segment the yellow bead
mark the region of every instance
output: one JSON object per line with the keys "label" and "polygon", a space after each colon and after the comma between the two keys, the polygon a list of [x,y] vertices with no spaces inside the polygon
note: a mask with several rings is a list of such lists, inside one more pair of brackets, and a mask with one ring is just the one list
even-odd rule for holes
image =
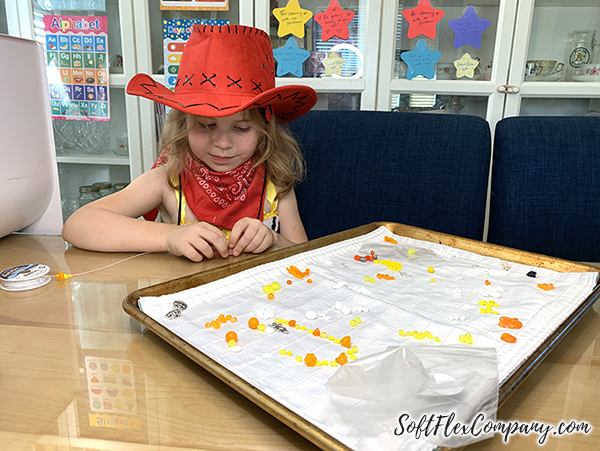
{"label": "yellow bead", "polygon": [[330,361],[330,366],[332,367],[336,367],[338,366],[337,362],[333,361]]}
{"label": "yellow bead", "polygon": [[303,361],[302,357],[300,356],[296,356],[295,359],[296,361],[301,362]]}
{"label": "yellow bead", "polygon": [[351,320],[350,323],[351,326],[354,327],[356,326],[356,324],[355,320]]}
{"label": "yellow bead", "polygon": [[328,336],[329,335],[325,332],[321,332],[320,337],[323,338],[327,338]]}
{"label": "yellow bead", "polygon": [[429,280],[433,283],[434,281],[435,283],[435,279],[434,279]]}
{"label": "yellow bead", "polygon": [[361,319],[358,317],[356,317],[355,320],[356,324],[360,324],[361,323]]}
{"label": "yellow bead", "polygon": [[316,364],[316,366],[321,366],[322,365],[321,361],[317,361]]}
{"label": "yellow bead", "polygon": [[356,353],[358,352],[358,350],[356,346],[353,346],[352,349],[353,352]]}
{"label": "yellow bead", "polygon": [[466,342],[465,341],[465,337],[464,335],[460,335],[459,337],[459,341],[462,343]]}
{"label": "yellow bead", "polygon": [[282,349],[282,350],[279,351],[279,354],[282,355],[286,355],[287,353],[286,351]]}
{"label": "yellow bead", "polygon": [[300,326],[301,331],[302,330],[306,330],[307,329],[306,326]]}
{"label": "yellow bead", "polygon": [[268,285],[263,287],[263,292],[266,294],[272,294],[274,291],[271,285]]}
{"label": "yellow bead", "polygon": [[484,308],[480,308],[480,313],[484,314],[486,313],[486,309]]}
{"label": "yellow bead", "polygon": [[413,335],[412,331],[407,331],[406,334],[406,336],[412,336]]}
{"label": "yellow bead", "polygon": [[346,353],[348,355],[352,355],[353,353],[353,351],[351,350],[347,350]]}
{"label": "yellow bead", "polygon": [[428,267],[427,270],[429,273],[433,273],[434,272],[434,268],[432,267]]}
{"label": "yellow bead", "polygon": [[293,352],[292,354],[292,351],[288,351],[287,354],[287,356],[292,356]]}
{"label": "yellow bead", "polygon": [[439,343],[440,342],[440,338],[436,336],[434,339],[435,342]]}
{"label": "yellow bead", "polygon": [[266,326],[263,324],[259,324],[257,327],[258,330],[261,331],[265,331]]}
{"label": "yellow bead", "polygon": [[334,339],[334,343],[337,344],[338,344],[342,341],[339,339]]}
{"label": "yellow bead", "polygon": [[298,324],[296,324],[295,328],[298,330],[302,329],[300,328],[302,327]]}
{"label": "yellow bead", "polygon": [[311,334],[315,331],[313,329],[309,329],[306,331],[310,334]]}
{"label": "yellow bead", "polygon": [[401,336],[405,336],[405,334],[404,330],[400,329],[399,331],[399,335]]}
{"label": "yellow bead", "polygon": [[271,286],[275,292],[276,291],[279,290],[281,287],[279,283],[277,282],[273,282],[271,285]]}
{"label": "yellow bead", "polygon": [[354,355],[349,355],[348,358],[352,360],[356,360],[357,357]]}
{"label": "yellow bead", "polygon": [[327,361],[322,361],[322,366],[329,366],[329,362]]}
{"label": "yellow bead", "polygon": [[232,347],[236,345],[236,341],[234,340],[229,340],[228,345],[230,347]]}
{"label": "yellow bead", "polygon": [[335,337],[330,335],[328,338],[330,339],[328,340],[334,341],[335,339]]}
{"label": "yellow bead", "polygon": [[367,276],[365,276],[363,280],[366,282],[369,282],[370,280],[371,279]]}

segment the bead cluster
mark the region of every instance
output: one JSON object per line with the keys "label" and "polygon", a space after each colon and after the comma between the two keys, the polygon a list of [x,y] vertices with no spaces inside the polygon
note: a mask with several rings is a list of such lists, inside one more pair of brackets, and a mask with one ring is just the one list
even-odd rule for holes
{"label": "bead cluster", "polygon": [[370,254],[365,256],[355,255],[354,258],[357,261],[364,262],[368,262],[377,260],[377,256],[374,251],[371,251]]}
{"label": "bead cluster", "polygon": [[482,314],[499,314],[499,312],[491,310],[495,307],[499,307],[499,306],[495,301],[491,300],[487,301],[483,300],[478,303],[478,305],[483,306],[480,310],[481,315]]}
{"label": "bead cluster", "polygon": [[426,338],[429,339],[433,340],[438,343],[441,341],[439,337],[435,336],[432,335],[430,331],[421,332],[419,331],[405,331],[401,329],[399,331],[399,335],[403,337],[405,336],[412,337],[418,340],[422,340]]}
{"label": "bead cluster", "polygon": [[463,343],[467,345],[472,345],[473,343],[473,339],[471,334],[469,333],[465,333],[467,334],[461,335],[459,337],[459,342]]}
{"label": "bead cluster", "polygon": [[375,260],[374,263],[382,264],[382,265],[386,266],[389,270],[396,271],[401,271],[403,265],[399,262],[394,261],[387,259],[389,260]]}
{"label": "bead cluster", "polygon": [[273,300],[274,298],[274,292],[280,290],[281,288],[280,284],[278,282],[274,282],[270,284],[263,287],[263,292],[268,295],[267,296],[268,300]]}
{"label": "bead cluster", "polygon": [[503,328],[516,329],[521,329],[522,327],[522,323],[517,319],[519,318],[511,318],[504,316],[499,318],[499,323],[498,325]]}
{"label": "bead cluster", "polygon": [[204,323],[206,328],[211,328],[218,329],[222,326],[221,325],[227,323],[225,322],[229,322],[233,323],[237,322],[237,317],[233,317],[232,315],[228,315],[220,314],[216,319],[211,322]]}
{"label": "bead cluster", "polygon": [[[291,328],[309,333],[318,338],[328,339],[348,349],[345,353],[343,352],[333,361],[319,361],[314,354],[308,353],[304,359],[300,356],[296,356],[295,359],[300,362],[303,361],[308,366],[334,366],[346,364],[349,359],[353,360],[357,358],[355,355],[358,351],[357,347],[352,345],[350,336],[345,336],[340,339],[334,337],[325,332],[321,332],[319,328],[309,329],[305,326],[301,325],[294,320],[289,320],[274,318],[274,324],[285,324]],[[262,325],[256,317],[251,317],[248,322],[249,327],[256,330],[265,331],[266,327],[263,323]],[[280,355],[293,356],[292,351],[286,350],[279,350]]]}
{"label": "bead cluster", "polygon": [[553,284],[552,283],[546,284],[548,283],[546,283],[537,284],[537,286],[541,289],[545,291],[549,291],[554,289],[555,288]]}

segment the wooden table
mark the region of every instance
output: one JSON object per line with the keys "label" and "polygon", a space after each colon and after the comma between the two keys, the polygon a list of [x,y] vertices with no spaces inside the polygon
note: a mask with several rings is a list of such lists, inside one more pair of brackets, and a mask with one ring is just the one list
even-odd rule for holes
{"label": "wooden table", "polygon": [[[253,404],[137,323],[124,312],[121,305],[124,297],[134,290],[231,262],[234,258],[197,263],[165,254],[150,254],[119,262],[135,254],[115,254],[88,252],[67,247],[61,237],[12,234],[0,239],[0,270],[20,264],[37,263],[48,265],[52,275],[60,271],[78,274],[103,268],[62,282],[54,279],[44,287],[22,292],[0,291],[0,401],[3,414],[0,418],[0,449],[6,450],[38,451],[43,450],[232,450],[298,450],[317,449],[314,445]],[[596,427],[589,435],[577,434],[549,437],[544,449],[597,450],[600,445],[600,307],[597,303],[500,410],[498,417],[501,421],[540,422],[556,426],[562,421],[584,421]],[[86,358],[98,362],[114,362],[131,369],[132,387],[127,415],[113,405],[102,414],[91,414],[88,405],[88,388],[84,362]],[[512,436],[506,446],[501,436],[473,445],[467,449],[534,449],[538,434]]]}

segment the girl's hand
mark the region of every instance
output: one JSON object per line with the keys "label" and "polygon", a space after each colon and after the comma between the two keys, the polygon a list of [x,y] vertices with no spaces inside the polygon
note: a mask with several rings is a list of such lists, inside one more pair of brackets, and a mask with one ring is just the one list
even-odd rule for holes
{"label": "girl's hand", "polygon": [[167,235],[166,240],[166,248],[169,253],[179,256],[184,256],[195,262],[200,262],[205,258],[210,259],[215,255],[215,251],[224,258],[228,257],[229,251],[225,235],[216,227],[210,224],[203,222],[179,226],[173,226]]}
{"label": "girl's hand", "polygon": [[244,218],[235,223],[229,239],[229,255],[238,256],[242,252],[262,253],[275,243],[276,239],[276,233],[263,224],[259,219]]}

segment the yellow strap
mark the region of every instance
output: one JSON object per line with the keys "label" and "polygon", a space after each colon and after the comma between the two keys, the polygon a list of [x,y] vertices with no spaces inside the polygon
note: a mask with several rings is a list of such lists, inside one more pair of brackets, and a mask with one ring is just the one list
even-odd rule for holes
{"label": "yellow strap", "polygon": [[278,201],[276,198],[277,193],[274,185],[270,178],[269,178],[267,182],[266,189],[266,196],[271,208],[270,211],[272,212],[276,212],[277,210],[277,205]]}
{"label": "yellow strap", "polygon": [[[180,220],[182,225],[186,224],[186,200],[185,196],[182,191],[181,206],[181,216]],[[179,190],[175,190],[176,200],[176,204],[178,208],[179,206],[180,198],[180,194]]]}

